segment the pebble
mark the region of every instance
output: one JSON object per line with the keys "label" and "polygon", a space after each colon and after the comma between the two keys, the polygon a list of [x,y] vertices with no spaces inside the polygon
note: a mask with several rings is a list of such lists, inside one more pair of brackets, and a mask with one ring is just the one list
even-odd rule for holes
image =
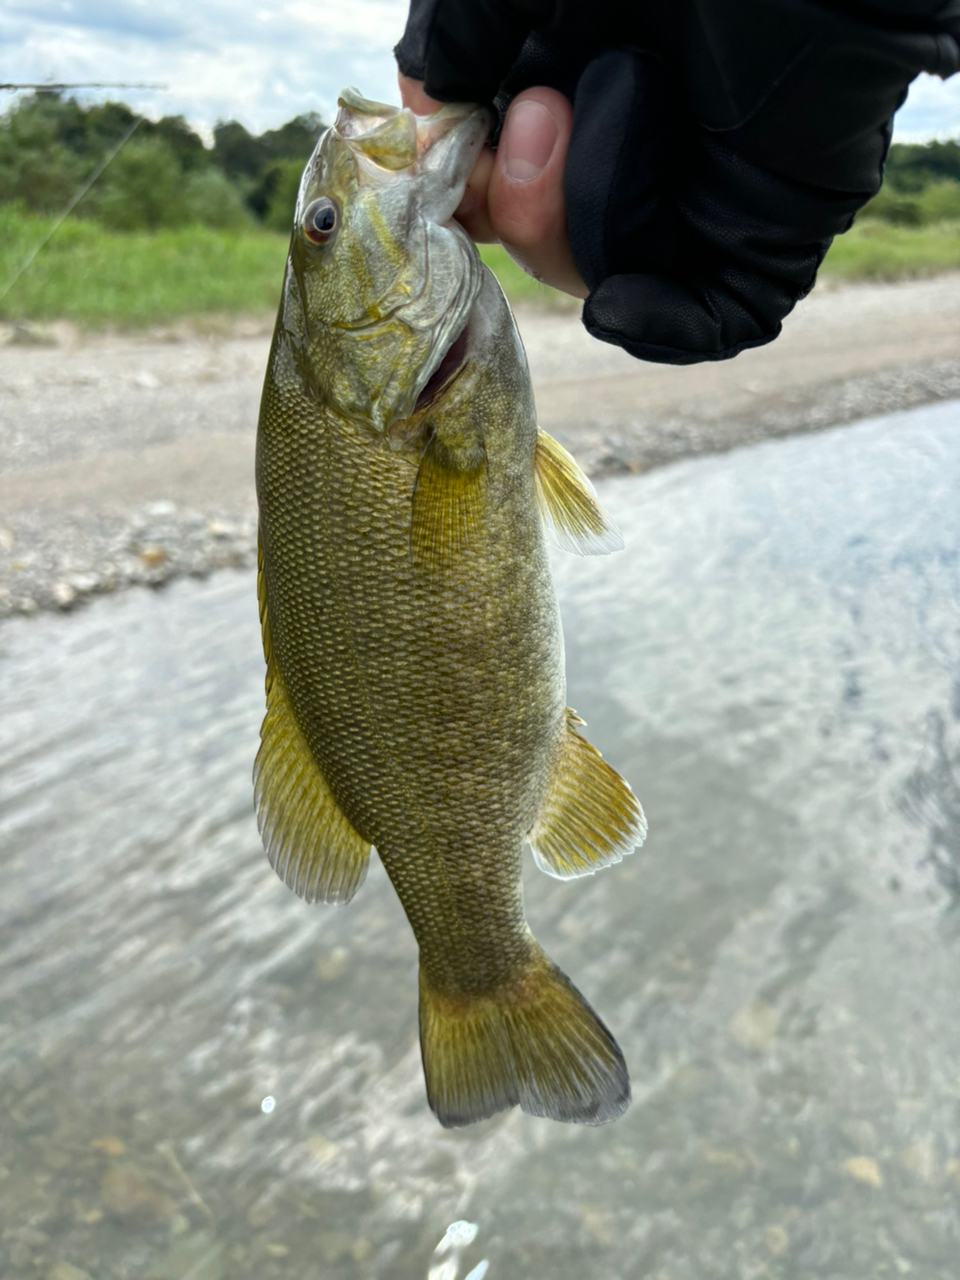
{"label": "pebble", "polygon": [[785,1256],[789,1250],[790,1244],[789,1234],[781,1224],[772,1224],[767,1226],[764,1233],[766,1246],[772,1255],[779,1258]]}
{"label": "pebble", "polygon": [[177,1239],[146,1268],[146,1280],[221,1280],[225,1272],[224,1245],[214,1237],[213,1231],[203,1229]]}
{"label": "pebble", "polygon": [[731,1021],[729,1029],[732,1037],[741,1047],[759,1053],[765,1052],[773,1045],[779,1026],[780,1016],[777,1010],[764,1000],[758,998],[743,1006]]}
{"label": "pebble", "polygon": [[884,1184],[882,1173],[877,1163],[873,1158],[865,1156],[855,1156],[844,1161],[842,1168],[850,1177],[859,1182],[875,1189],[881,1189]]}
{"label": "pebble", "polygon": [[54,603],[58,609],[67,610],[73,605],[77,597],[77,592],[67,581],[56,581],[51,590]]}
{"label": "pebble", "polygon": [[342,1258],[351,1254],[354,1238],[349,1232],[333,1230],[320,1232],[316,1238],[316,1242],[325,1261],[329,1264],[335,1264]]}
{"label": "pebble", "polygon": [[921,1140],[902,1151],[900,1156],[903,1166],[921,1182],[931,1184],[937,1182],[939,1171],[936,1150],[932,1139],[928,1137]]}
{"label": "pebble", "polygon": [[318,979],[325,983],[335,983],[345,976],[348,971],[350,963],[350,957],[345,947],[335,947],[325,956],[319,957],[315,963],[315,973]]}
{"label": "pebble", "polygon": [[59,1262],[47,1272],[46,1280],[92,1280],[90,1273],[75,1266],[68,1262]]}
{"label": "pebble", "polygon": [[120,1164],[109,1169],[104,1176],[101,1186],[101,1199],[105,1209],[115,1218],[128,1225],[147,1225],[171,1222],[176,1213],[176,1206],[171,1198],[151,1175],[132,1164]]}
{"label": "pebble", "polygon": [[90,1144],[91,1148],[98,1150],[109,1156],[114,1157],[123,1156],[126,1152],[126,1147],[122,1140],[115,1136],[111,1135],[105,1135],[105,1136],[92,1140]]}
{"label": "pebble", "polygon": [[14,519],[0,528],[0,618],[49,611],[69,612],[96,597],[135,585],[158,586],[180,577],[204,577],[220,567],[249,568],[256,564],[256,516],[252,513],[204,513],[179,510],[171,500],[159,500],[123,516],[77,515],[63,518],[55,528],[39,513]]}

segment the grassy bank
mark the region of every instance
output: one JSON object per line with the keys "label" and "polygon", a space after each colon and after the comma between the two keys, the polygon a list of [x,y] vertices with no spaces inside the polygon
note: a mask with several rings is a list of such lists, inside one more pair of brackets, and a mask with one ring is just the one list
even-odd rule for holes
{"label": "grassy bank", "polygon": [[[64,318],[86,328],[133,327],[171,322],[184,317],[273,311],[278,303],[288,237],[262,229],[218,231],[200,226],[149,232],[111,233],[92,221],[66,220],[0,301],[0,321],[47,321]],[[19,270],[26,257],[48,235],[54,220],[20,213],[0,204],[0,294]],[[528,277],[499,246],[484,246],[482,252],[512,300],[557,300],[560,296]]]}
{"label": "grassy bank", "polygon": [[[67,220],[0,301],[0,319],[9,321],[67,319],[85,327],[129,327],[168,322],[190,314],[270,311],[276,306],[286,250],[286,238],[260,230],[223,232],[197,226],[153,232],[109,233],[91,221]],[[19,214],[0,206],[0,294],[27,256],[53,225],[51,220]]]}
{"label": "grassy bank", "polygon": [[835,241],[828,254],[822,269],[822,276],[845,281],[891,281],[932,276],[960,269],[960,220],[915,227],[896,226],[879,220],[862,219],[846,234]]}
{"label": "grassy bank", "polygon": [[[287,237],[263,230],[218,231],[200,226],[147,233],[110,233],[91,221],[67,220],[0,301],[0,321],[68,319],[85,328],[130,327],[170,322],[187,316],[271,312],[277,305]],[[864,219],[833,246],[822,271],[825,277],[846,280],[894,280],[960,270],[960,221],[908,229]],[[53,222],[0,205],[0,294]],[[498,246],[483,246],[482,255],[496,273],[511,300],[563,305],[563,298],[527,277]]]}

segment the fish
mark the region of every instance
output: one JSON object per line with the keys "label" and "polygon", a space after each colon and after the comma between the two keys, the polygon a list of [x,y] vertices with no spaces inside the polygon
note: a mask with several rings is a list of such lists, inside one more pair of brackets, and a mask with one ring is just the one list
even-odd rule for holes
{"label": "fish", "polygon": [[345,91],[303,174],[262,397],[256,451],[259,533],[258,591],[266,670],[266,709],[253,776],[258,823],[269,860],[285,883],[308,902],[347,903],[359,889],[374,848],[396,890],[419,946],[419,1030],[427,1100],[442,1126],[461,1127],[517,1105],[531,1115],[594,1125],[622,1114],[631,1098],[627,1067],[612,1033],[533,937],[524,913],[520,871],[526,842],[542,870],[565,880],[621,861],[647,834],[643,810],[631,789],[580,732],[583,722],[566,704],[563,639],[544,535],[583,554],[618,549],[623,541],[573,457],[538,427],[529,370],[511,310],[495,278],[453,216],[490,123],[483,108],[453,103],[426,117]]}

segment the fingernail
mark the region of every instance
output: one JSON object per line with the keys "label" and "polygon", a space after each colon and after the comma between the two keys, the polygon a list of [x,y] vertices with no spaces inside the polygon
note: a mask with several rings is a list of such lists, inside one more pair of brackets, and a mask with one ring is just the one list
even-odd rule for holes
{"label": "fingernail", "polygon": [[509,112],[500,149],[503,153],[503,173],[513,182],[523,183],[531,181],[540,175],[550,158],[557,140],[558,130],[551,114],[538,101],[521,101]]}

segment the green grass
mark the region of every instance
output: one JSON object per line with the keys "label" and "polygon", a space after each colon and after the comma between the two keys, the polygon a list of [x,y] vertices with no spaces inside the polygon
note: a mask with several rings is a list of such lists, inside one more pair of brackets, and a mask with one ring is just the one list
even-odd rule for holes
{"label": "green grass", "polygon": [[960,221],[951,221],[916,227],[895,226],[882,221],[862,217],[848,233],[836,240],[827,255],[821,273],[823,277],[847,281],[889,281],[932,276],[948,271],[960,270]]}
{"label": "green grass", "polygon": [[[171,322],[182,318],[272,312],[278,304],[288,236],[261,229],[220,231],[198,226],[152,232],[112,233],[90,220],[67,219],[0,301],[0,321],[47,321],[64,318],[86,328],[129,328]],[[47,234],[54,220],[24,213],[0,204],[0,294],[18,270],[26,256]],[[563,305],[565,297],[529,278],[499,246],[482,246],[482,256],[501,281],[511,300]]]}
{"label": "green grass", "polygon": [[[277,305],[286,250],[286,236],[263,230],[214,230],[198,226],[150,233],[111,233],[92,222],[69,218],[0,301],[0,321],[46,321],[64,318],[86,328],[126,328],[167,323],[185,318],[271,313]],[[848,235],[837,240],[824,263],[823,277],[842,280],[895,280],[960,270],[960,220],[917,227],[894,226],[877,220],[861,219]],[[53,222],[0,204],[0,294],[27,255],[43,238]],[[511,301],[574,307],[576,303],[529,278],[499,246],[481,246],[482,257],[496,273]]]}
{"label": "green grass", "polygon": [[[215,231],[201,226],[145,233],[110,233],[91,221],[67,220],[0,301],[0,319],[10,321],[67,319],[85,328],[134,327],[169,322],[187,316],[273,311],[278,303],[288,238],[265,231]],[[52,220],[22,214],[0,205],[0,295],[25,258],[52,226]]]}
{"label": "green grass", "polygon": [[510,257],[501,245],[479,245],[480,256],[497,277],[504,291],[511,303],[529,302],[544,306],[572,309],[580,305],[577,300],[535,280],[520,268]]}

